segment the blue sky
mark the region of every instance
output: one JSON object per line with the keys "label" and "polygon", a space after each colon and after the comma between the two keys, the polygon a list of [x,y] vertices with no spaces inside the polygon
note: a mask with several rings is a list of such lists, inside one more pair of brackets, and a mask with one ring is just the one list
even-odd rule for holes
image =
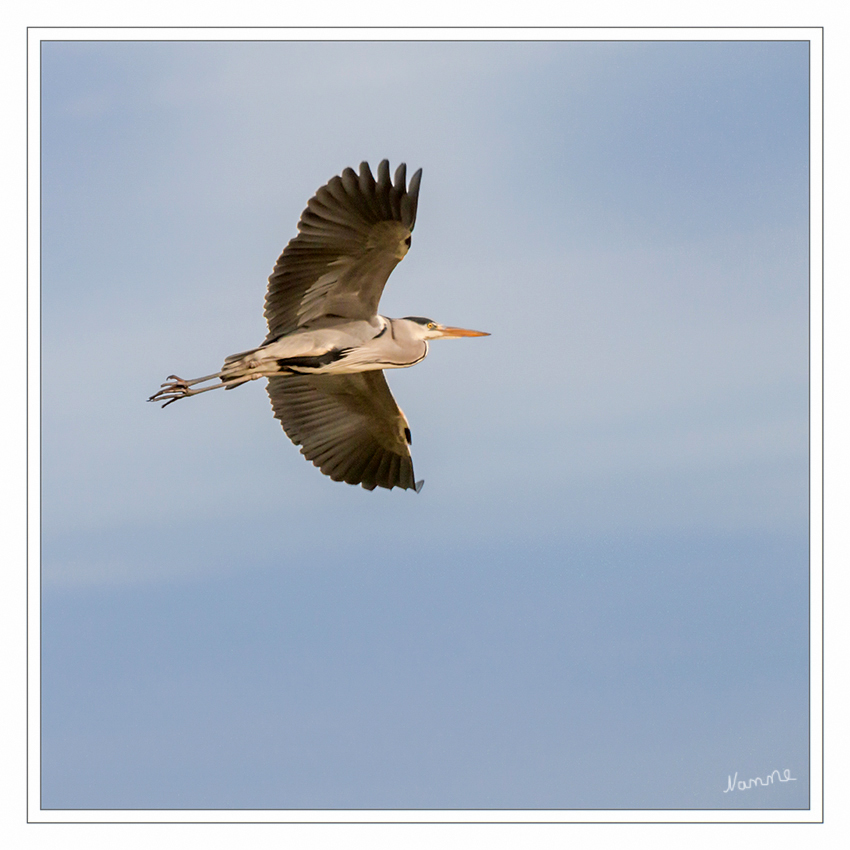
{"label": "blue sky", "polygon": [[[45,44],[42,55],[42,347],[43,805],[47,807],[448,808],[795,808],[808,802],[808,55],[805,43],[65,43]],[[310,194],[342,168],[385,158],[424,170],[413,249],[390,279],[381,310],[491,331],[489,339],[434,344],[426,362],[388,377],[410,421],[421,494],[365,491],[325,479],[285,438],[258,384],[160,409],[143,402],[171,372],[191,377],[216,370],[224,356],[262,341],[264,283]],[[722,793],[729,774],[763,775],[787,767],[798,781],[734,796]]]}

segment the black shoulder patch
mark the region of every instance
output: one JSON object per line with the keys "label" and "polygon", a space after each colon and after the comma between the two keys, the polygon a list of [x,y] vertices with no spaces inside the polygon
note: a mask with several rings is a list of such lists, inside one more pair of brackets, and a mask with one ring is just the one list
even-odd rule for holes
{"label": "black shoulder patch", "polygon": [[278,359],[276,362],[281,371],[298,371],[304,369],[317,369],[342,359],[345,354],[352,349],[346,348],[341,349],[332,349],[320,355],[300,356]]}

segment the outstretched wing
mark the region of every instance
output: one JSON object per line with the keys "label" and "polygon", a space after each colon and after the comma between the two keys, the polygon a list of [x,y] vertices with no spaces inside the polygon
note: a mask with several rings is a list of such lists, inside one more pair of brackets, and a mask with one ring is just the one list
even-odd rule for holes
{"label": "outstretched wing", "polygon": [[269,328],[267,341],[292,332],[309,321],[326,316],[358,320],[375,317],[383,289],[390,274],[409,248],[416,215],[421,169],[416,172],[406,188],[406,165],[401,163],[391,183],[388,160],[380,162],[375,180],[367,163],[361,163],[359,176],[350,168],[332,179],[311,198],[298,223],[299,234],[289,242],[278,260],[270,278],[265,304],[265,314]]}
{"label": "outstretched wing", "polygon": [[382,372],[377,370],[340,375],[319,375],[293,374],[269,377],[267,389],[275,415],[292,441],[301,447],[302,454],[333,480],[362,485],[369,490],[379,487],[419,488],[415,481],[409,448],[410,433],[407,421],[392,396]]}

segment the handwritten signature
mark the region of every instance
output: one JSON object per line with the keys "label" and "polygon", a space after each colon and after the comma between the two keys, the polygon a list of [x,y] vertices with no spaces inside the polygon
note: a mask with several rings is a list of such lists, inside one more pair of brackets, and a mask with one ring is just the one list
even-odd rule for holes
{"label": "handwritten signature", "polygon": [[728,775],[728,786],[722,793],[726,793],[736,790],[748,790],[755,786],[761,785],[765,786],[773,784],[775,775],[777,781],[782,782],[797,781],[797,778],[790,775],[790,769],[785,769],[781,775],[779,770],[775,770],[763,780],[759,777],[752,778],[748,780],[738,780],[738,773],[735,771],[734,778]]}

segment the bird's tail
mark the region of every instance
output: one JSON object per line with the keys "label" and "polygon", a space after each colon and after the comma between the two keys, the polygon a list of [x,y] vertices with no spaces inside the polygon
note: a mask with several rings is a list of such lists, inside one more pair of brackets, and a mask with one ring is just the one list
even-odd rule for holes
{"label": "bird's tail", "polygon": [[252,349],[227,356],[221,370],[221,379],[227,390],[237,387],[257,376],[255,371],[257,364],[256,352],[260,349]]}
{"label": "bird's tail", "polygon": [[258,349],[251,349],[249,350],[232,354],[226,357],[221,371],[225,371],[230,365],[242,360],[247,360],[256,353]]}

